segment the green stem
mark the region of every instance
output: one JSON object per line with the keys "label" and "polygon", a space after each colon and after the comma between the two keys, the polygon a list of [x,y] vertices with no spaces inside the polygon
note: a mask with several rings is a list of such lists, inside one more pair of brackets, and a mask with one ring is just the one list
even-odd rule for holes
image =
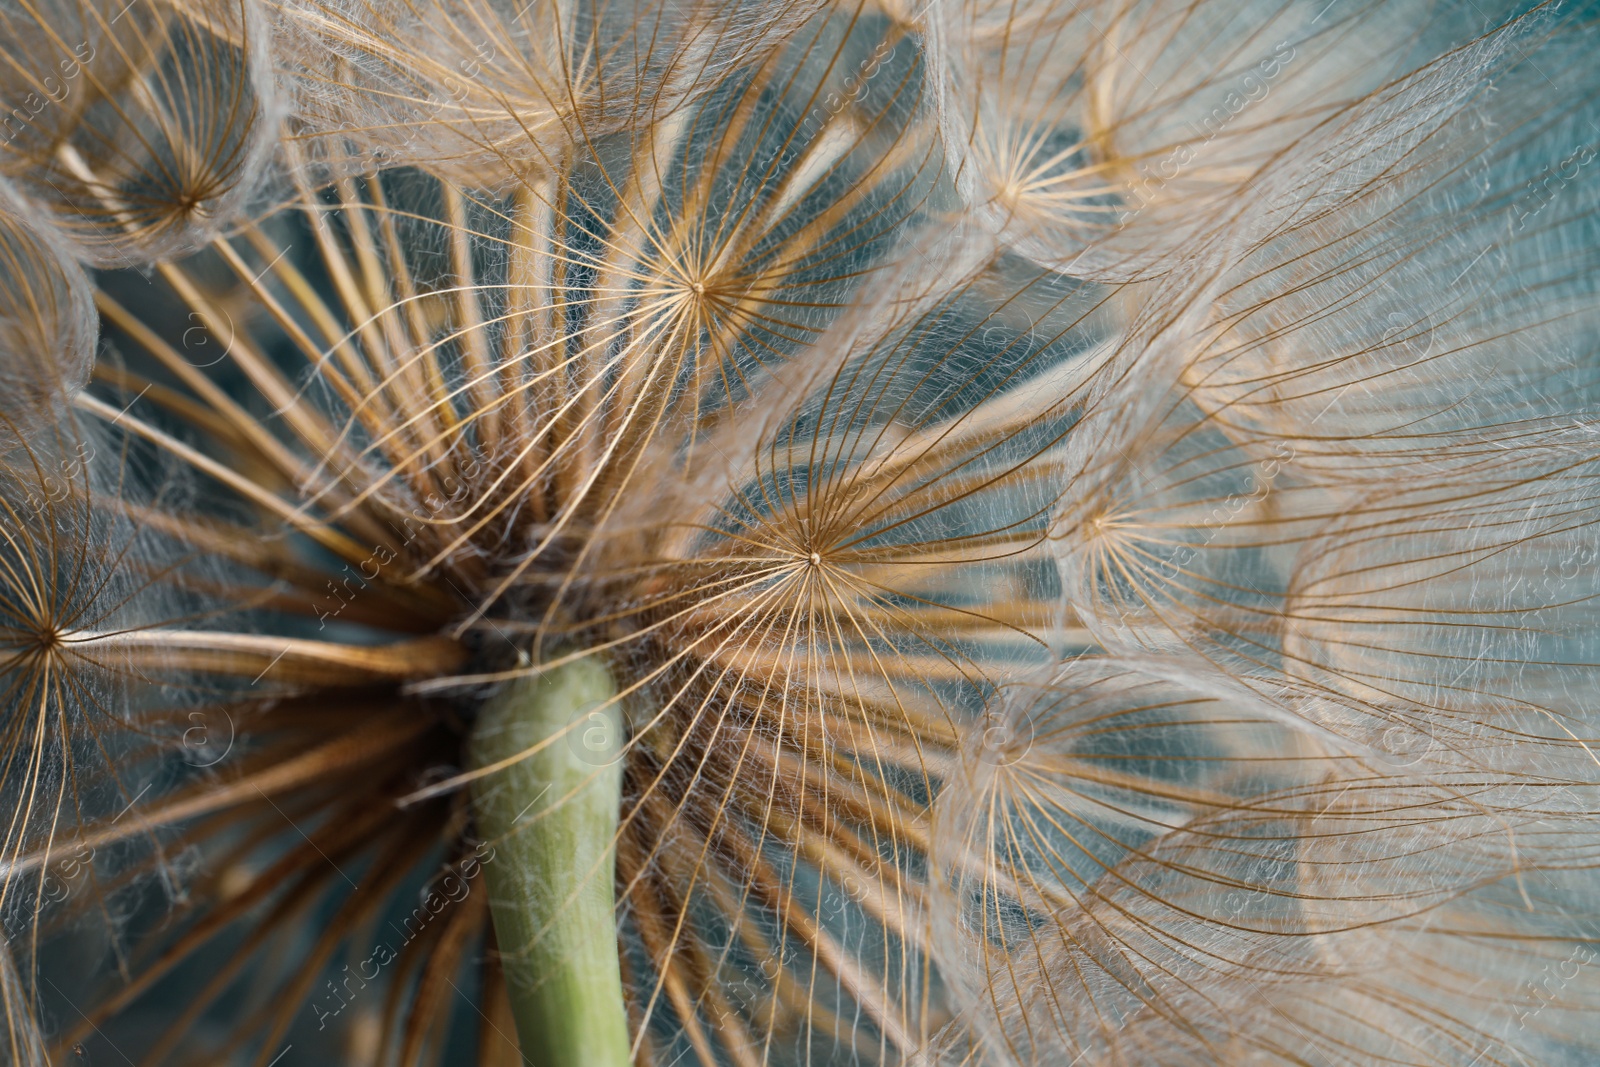
{"label": "green stem", "polygon": [[493,921],[525,1063],[538,1067],[629,1067],[629,1036],[620,972],[614,905],[614,840],[619,814],[622,766],[615,758],[622,723],[616,706],[599,707],[614,698],[616,688],[605,666],[589,657],[507,685],[482,707],[471,738],[470,754],[474,767],[492,766],[562,732],[537,753],[477,780],[472,793],[480,832],[495,848],[484,868]]}

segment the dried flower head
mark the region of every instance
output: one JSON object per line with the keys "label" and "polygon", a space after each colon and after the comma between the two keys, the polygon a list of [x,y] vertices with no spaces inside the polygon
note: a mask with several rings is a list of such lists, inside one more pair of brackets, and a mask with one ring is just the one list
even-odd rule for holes
{"label": "dried flower head", "polygon": [[0,975],[11,1062],[33,1066],[91,1053],[140,1063],[821,1064],[1583,1064],[1595,1053],[1595,707],[1597,224],[1594,32],[1581,14],[1354,1],[1263,8],[1216,0],[902,4],[418,3],[34,4],[0,5],[0,85],[51,89],[0,152],[12,185],[0,221],[6,399],[0,410],[0,672],[4,810]]}

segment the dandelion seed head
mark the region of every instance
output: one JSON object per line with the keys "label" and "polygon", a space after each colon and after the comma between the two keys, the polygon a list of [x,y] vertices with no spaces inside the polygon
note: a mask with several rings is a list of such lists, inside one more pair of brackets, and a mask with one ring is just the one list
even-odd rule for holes
{"label": "dandelion seed head", "polygon": [[81,269],[47,233],[42,233],[21,219],[8,214],[0,218],[0,280],[4,281],[0,303],[0,386],[6,397],[0,404],[0,450],[8,451],[50,425],[72,392],[85,382],[93,356],[94,328],[89,284]]}
{"label": "dandelion seed head", "polygon": [[[1365,1062],[1582,1061],[1592,982],[1594,757],[1593,188],[1585,153],[1593,30],[1540,11],[1486,27],[1417,4],[949,3],[935,5],[366,3],[234,2],[167,11],[32,8],[0,79],[37,77],[71,9],[101,53],[0,155],[20,208],[0,213],[0,343],[19,388],[52,398],[42,419],[0,397],[6,427],[0,581],[3,790],[21,814],[4,840],[0,980],[15,1051],[40,1045],[32,977],[99,912],[122,975],[58,1035],[67,1048],[185,989],[146,1058],[275,1051],[340,1033],[307,1055],[454,1061],[462,1024],[479,1031],[478,1063],[509,1062],[530,968],[579,922],[511,930],[505,887],[543,908],[554,875],[601,899],[598,942],[636,1062],[1033,1064]],[[608,787],[593,870],[525,870],[502,825],[549,824],[585,787],[496,810],[551,753]],[[483,746],[507,706],[576,671],[615,688],[503,759]],[[95,887],[51,899],[63,847],[82,849]],[[159,930],[120,920],[160,899],[171,917]],[[1554,965],[1573,975],[1558,997],[1528,996]],[[245,980],[270,994],[236,1011]]]}
{"label": "dandelion seed head", "polygon": [[124,268],[197,249],[257,194],[274,141],[279,114],[271,81],[265,18],[253,0],[218,0],[192,5],[170,19],[152,7],[86,0],[29,6],[10,21],[4,52],[15,97],[29,100],[27,118],[14,120],[0,148],[0,169],[29,204],[30,213],[79,257],[97,266]]}

